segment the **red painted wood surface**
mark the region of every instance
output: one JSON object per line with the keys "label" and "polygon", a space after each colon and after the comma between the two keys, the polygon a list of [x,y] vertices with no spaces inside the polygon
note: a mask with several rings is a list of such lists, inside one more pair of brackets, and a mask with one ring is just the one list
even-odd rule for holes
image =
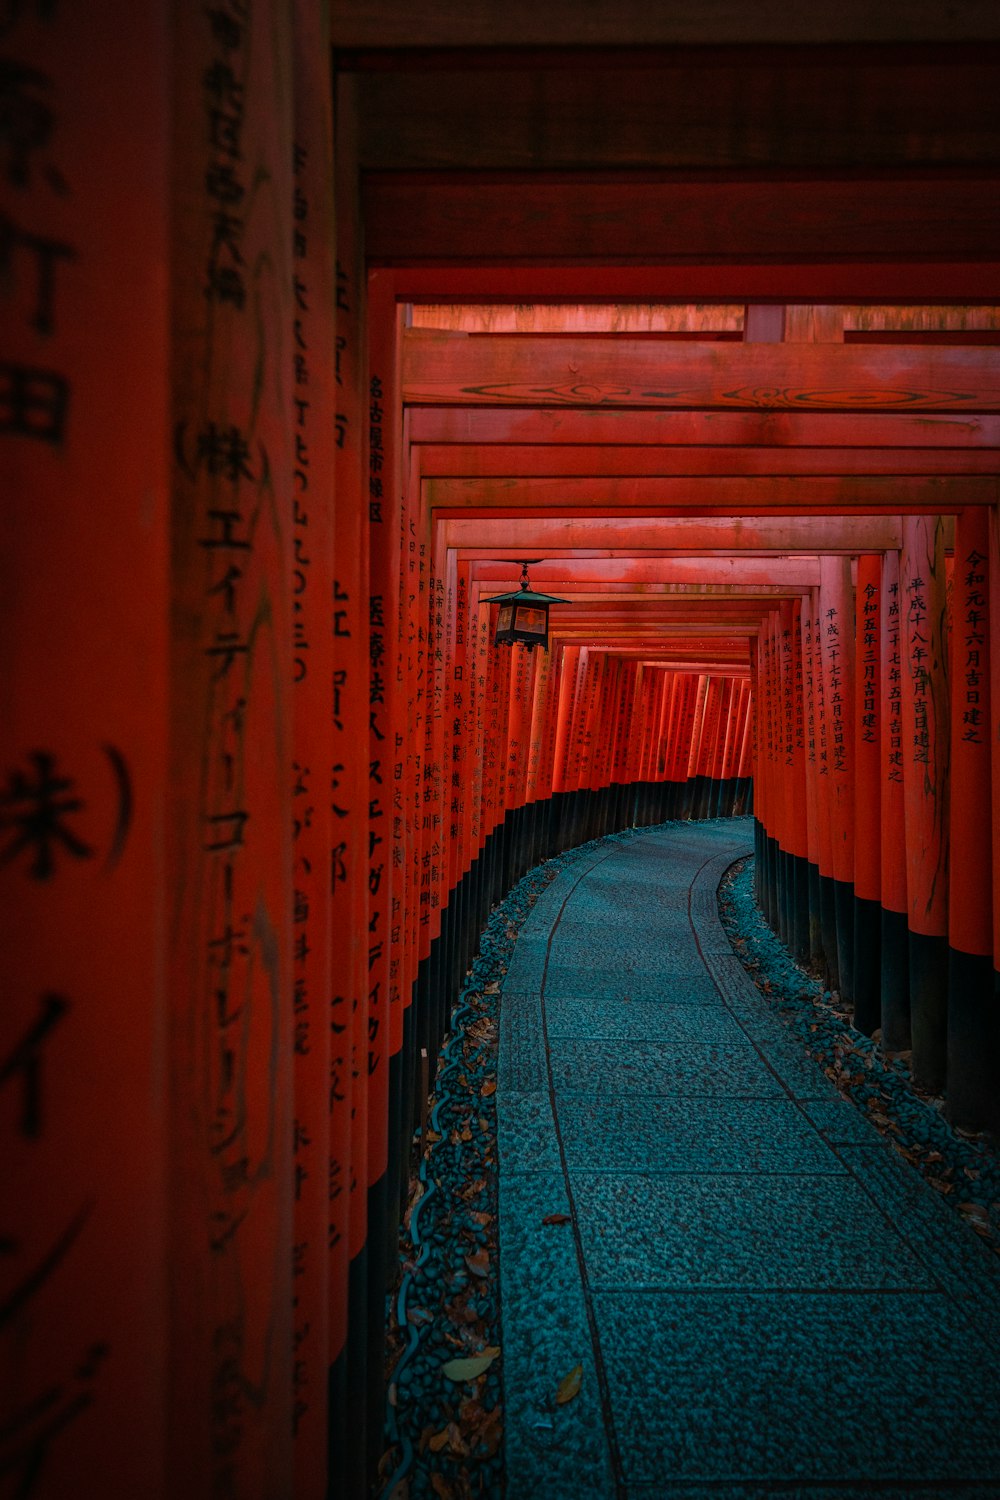
{"label": "red painted wood surface", "polygon": [[939,937],[948,931],[948,801],[950,753],[948,672],[945,645],[946,611],[945,554],[940,528],[932,519],[904,518],[904,546],[900,562],[900,608],[902,695],[902,742],[908,920],[912,932]]}
{"label": "red painted wood surface", "polygon": [[[652,263],[678,259],[703,282],[702,264],[718,255],[720,221],[725,223],[727,251],[748,261],[775,256],[786,262],[840,254],[873,260],[899,251],[910,224],[926,256],[973,258],[974,246],[984,258],[995,257],[998,223],[990,212],[976,214],[974,205],[997,202],[996,178],[984,174],[967,182],[942,176],[931,189],[926,180],[805,179],[786,176],[777,181],[708,181],[664,180],[644,183],[641,196],[629,180],[584,181],[490,180],[452,182],[381,173],[367,180],[365,202],[373,258],[452,262],[511,254],[547,261],[573,244],[576,254],[612,264],[617,258],[637,258]],[[941,215],[928,222],[927,192],[935,192]],[[694,284],[680,295],[699,296]]]}
{"label": "red painted wood surface", "polygon": [[854,410],[995,413],[1000,409],[1000,383],[992,350],[972,348],[920,349],[817,344],[663,344],[625,338],[594,340],[555,337],[530,347],[529,341],[500,336],[474,337],[412,328],[404,337],[403,398],[411,404],[574,406],[825,411]]}
{"label": "red painted wood surface", "polygon": [[[521,444],[541,447],[566,446],[674,447],[775,448],[777,459],[786,448],[840,450],[839,461],[849,459],[844,449],[893,449],[897,454],[917,450],[962,450],[971,454],[981,446],[988,449],[1000,442],[1000,417],[987,415],[879,413],[848,411],[829,413],[773,411],[700,411],[644,409],[523,407],[433,407],[412,408],[411,437],[419,445],[468,445],[475,451],[493,446],[515,454]],[[558,449],[550,456],[559,463]]]}
{"label": "red painted wood surface", "polygon": [[859,558],[855,599],[854,754],[855,776],[854,875],[855,892],[858,898],[878,902],[881,895],[881,832],[882,736],[883,713],[881,673],[882,558],[868,554]]}
{"label": "red painted wood surface", "polygon": [[824,688],[827,731],[827,757],[831,839],[832,874],[838,882],[853,883],[854,875],[854,609],[849,562],[842,558],[823,558],[822,568],[820,629],[823,640]]}
{"label": "red painted wood surface", "polygon": [[1000,512],[994,510],[990,515],[988,539],[989,544],[988,572],[990,634],[990,708],[992,835],[992,889],[994,970],[1000,972],[1000,819],[996,814],[1000,807]]}
{"label": "red painted wood surface", "polygon": [[386,1172],[388,1159],[388,1073],[392,1045],[390,1007],[390,960],[400,960],[399,952],[391,953],[392,903],[398,880],[405,890],[397,861],[401,843],[393,838],[391,809],[383,769],[394,753],[397,733],[403,733],[410,712],[400,682],[399,654],[401,650],[400,604],[407,596],[401,585],[401,534],[405,526],[402,498],[401,412],[398,395],[398,340],[400,319],[390,278],[372,272],[368,282],[369,363],[367,408],[369,476],[382,479],[383,496],[379,510],[370,512],[369,635],[369,744],[367,879],[368,883],[367,1046],[361,1069],[367,1069],[368,1113],[368,1187],[378,1182]]}
{"label": "red painted wood surface", "polygon": [[383,475],[369,473],[367,435],[370,399],[364,309],[366,287],[356,198],[354,120],[349,97],[343,89],[337,99],[335,309],[336,446],[335,451],[333,668],[330,711],[334,734],[336,784],[331,787],[335,833],[330,853],[333,974],[331,1033],[331,1220],[330,1353],[335,1358],[344,1349],[347,1333],[347,1275],[341,1256],[345,1234],[350,1261],[361,1255],[367,1236],[368,1133],[367,1129],[368,815],[369,756],[366,730],[369,713],[369,517],[379,512],[383,495]]}
{"label": "red painted wood surface", "polygon": [[1000,496],[1000,484],[995,474],[779,474],[771,475],[597,475],[593,477],[536,477],[436,478],[423,481],[425,503],[434,509],[489,514],[498,509],[509,515],[609,514],[618,510],[635,515],[676,511],[680,515],[777,512],[795,515],[807,509],[824,514],[859,512],[890,514],[928,508],[938,513],[958,510],[969,504],[994,505]]}
{"label": "red painted wood surface", "polygon": [[[295,457],[290,396],[294,340],[292,88],[290,14],[265,0],[235,26],[219,30],[204,7],[190,3],[174,9],[174,105],[172,254],[173,430],[171,752],[167,862],[171,1008],[171,1305],[169,1493],[188,1496],[270,1497],[286,1488],[292,1462],[293,1046],[292,816],[292,477]],[[234,112],[229,78],[240,78],[240,108]],[[221,138],[212,126],[222,114],[229,121]]]}
{"label": "red painted wood surface", "polygon": [[830,731],[827,695],[827,679],[825,638],[823,630],[823,608],[824,598],[821,589],[811,590],[812,644],[812,686],[814,705],[815,735],[815,777],[816,799],[817,863],[822,876],[833,877],[833,838],[830,781]]}
{"label": "red painted wood surface", "polygon": [[[540,478],[559,476],[625,476],[644,477],[733,475],[743,477],[774,475],[828,475],[993,474],[991,453],[984,449],[946,445],[953,431],[942,425],[937,435],[941,446],[867,446],[853,442],[856,419],[843,415],[826,420],[843,428],[837,443],[830,432],[827,445],[806,445],[798,428],[811,420],[797,415],[786,419],[787,446],[760,442],[738,446],[721,443],[708,423],[715,414],[704,416],[705,427],[687,440],[664,429],[663,442],[640,445],[630,439],[628,428],[635,412],[617,413],[591,434],[592,441],[585,445],[562,440],[546,443],[541,436],[534,442],[423,445],[418,449],[420,473],[424,479]],[[677,413],[693,425],[692,416]],[[883,429],[893,419],[882,419]]]}
{"label": "red painted wood surface", "polygon": [[964,954],[993,955],[993,830],[991,772],[991,645],[989,516],[969,511],[958,516],[951,612],[951,762],[949,818],[950,862],[948,929],[950,946]]}
{"label": "red painted wood surface", "polygon": [[881,773],[880,815],[881,849],[881,904],[887,911],[904,914],[908,911],[906,858],[900,855],[905,850],[903,688],[904,639],[899,551],[886,552],[882,562],[881,695],[884,716],[880,751]]}
{"label": "red painted wood surface", "polygon": [[[2,1217],[4,1326],[0,1338],[4,1490],[41,1497],[120,1492],[166,1500],[167,1277],[166,1226],[169,1125],[164,1095],[167,1015],[164,858],[168,726],[170,331],[164,269],[169,257],[169,97],[157,60],[168,49],[168,7],[102,3],[87,7],[9,6],[3,16],[7,108],[2,177],[5,250],[0,536],[4,583],[0,593],[0,921],[4,970],[0,1054],[4,1058]],[[113,77],[115,110],[96,109]]]}
{"label": "red painted wood surface", "polygon": [[[344,1342],[343,1298],[332,1327],[329,1288],[345,1286],[347,1241],[343,1166],[349,1151],[349,1102],[330,1080],[347,1078],[345,1047],[334,1044],[334,1025],[346,1026],[343,1004],[332,1007],[333,909],[330,872],[337,819],[326,787],[336,788],[341,775],[331,711],[335,635],[345,589],[338,577],[333,545],[337,396],[335,367],[325,354],[335,343],[336,275],[333,242],[332,104],[324,75],[329,33],[322,12],[308,0],[297,0],[293,24],[294,114],[292,266],[294,301],[289,311],[287,377],[292,390],[294,447],[288,495],[291,540],[292,652],[292,989],[294,1072],[293,1421],[296,1500],[321,1500],[325,1495],[329,1428],[328,1393],[332,1331]],[[332,1164],[340,1173],[338,1197],[331,1203]]]}

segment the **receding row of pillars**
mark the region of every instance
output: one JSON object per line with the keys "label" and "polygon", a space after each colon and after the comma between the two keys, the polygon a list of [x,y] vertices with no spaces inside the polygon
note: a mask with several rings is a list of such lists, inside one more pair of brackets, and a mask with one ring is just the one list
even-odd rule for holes
{"label": "receding row of pillars", "polygon": [[764,912],[798,959],[819,969],[853,1011],[855,1024],[893,1053],[910,1051],[919,1084],[943,1097],[954,1122],[975,1129],[1000,1127],[1000,1018],[996,966],[998,920],[993,809],[1000,763],[991,707],[991,661],[996,664],[996,519],[987,508],[969,508],[957,516],[953,555],[945,552],[943,519],[926,514],[903,517],[901,550],[876,555],[824,557],[819,586],[770,614],[755,643],[758,894]]}

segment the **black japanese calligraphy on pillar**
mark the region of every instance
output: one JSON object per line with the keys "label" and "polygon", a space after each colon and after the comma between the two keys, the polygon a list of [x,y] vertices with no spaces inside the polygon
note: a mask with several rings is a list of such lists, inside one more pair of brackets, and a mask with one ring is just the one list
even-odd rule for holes
{"label": "black japanese calligraphy on pillar", "polygon": [[[291,446],[302,430],[289,425],[288,324],[290,300],[291,118],[281,107],[288,88],[287,26],[269,0],[212,0],[177,14],[177,90],[190,112],[174,136],[178,190],[174,202],[174,519],[174,586],[178,609],[191,624],[175,635],[172,695],[178,734],[171,751],[173,777],[198,791],[190,830],[185,807],[171,838],[178,879],[178,953],[195,948],[200,961],[177,1009],[175,1037],[189,1075],[179,1089],[175,1128],[189,1151],[184,1170],[202,1194],[186,1206],[205,1220],[202,1241],[178,1227],[178,1249],[191,1258],[190,1326],[178,1333],[190,1380],[171,1379],[173,1420],[191,1421],[213,1496],[240,1494],[262,1428],[271,1435],[269,1462],[280,1463],[279,1429],[289,1390],[282,1374],[289,1352],[287,1303],[261,1305],[246,1273],[247,1261],[285,1233],[275,1198],[290,1175],[289,1050],[274,1039],[287,1036],[292,982],[286,943],[291,868],[279,855],[287,847],[289,807],[288,684],[291,661]],[[302,766],[296,817],[312,795],[308,766]],[[175,1485],[190,1456],[177,1451]],[[296,548],[297,566],[304,568],[308,552]],[[260,1353],[271,1338],[276,1353]]]}
{"label": "black japanese calligraphy on pillar", "polygon": [[[46,354],[53,338],[58,346],[59,316],[65,294],[65,271],[79,256],[71,241],[43,231],[42,223],[51,222],[52,210],[69,197],[70,188],[59,166],[59,97],[48,72],[17,55],[19,22],[28,20],[28,6],[6,6],[0,17],[0,38],[11,44],[11,53],[0,60],[0,170],[7,193],[7,207],[0,212],[0,304],[19,356],[0,360],[0,435],[58,446],[67,439],[71,404],[71,382],[64,364]],[[52,23],[54,6],[39,18]]]}
{"label": "black japanese calligraphy on pillar", "polygon": [[810,672],[810,690],[807,695],[805,733],[805,747],[808,766],[815,768],[817,757],[817,740],[816,687],[819,674],[819,665],[814,642],[813,616],[804,609],[801,619],[803,628],[803,655]]}
{"label": "black japanese calligraphy on pillar", "polygon": [[[388,748],[389,726],[387,717],[386,602],[382,592],[371,592],[369,599],[369,713],[370,747],[368,821],[368,878],[370,905],[368,956],[369,992],[369,1074],[374,1070],[379,1053],[375,1046],[385,1017],[379,972],[383,966],[386,931],[393,917],[382,893],[385,872],[387,836],[384,782],[381,772],[383,747]],[[372,526],[383,527],[382,478],[385,461],[384,430],[384,387],[381,378],[373,374],[369,387],[369,521]]]}
{"label": "black japanese calligraphy on pillar", "polygon": [[832,769],[834,773],[843,773],[846,769],[846,759],[847,749],[845,741],[842,644],[838,609],[833,605],[825,610],[825,648],[829,665],[829,711],[832,753]]}
{"label": "black japanese calligraphy on pillar", "polygon": [[900,595],[898,582],[891,582],[888,591],[887,624],[887,691],[886,711],[889,746],[887,758],[887,779],[891,782],[902,784],[903,776],[902,681]]}
{"label": "black japanese calligraphy on pillar", "polygon": [[906,625],[909,669],[913,690],[913,729],[912,760],[914,764],[929,765],[930,757],[929,700],[930,686],[930,631],[924,579],[918,574],[908,579],[906,587]]}
{"label": "black japanese calligraphy on pillar", "polygon": [[817,738],[817,771],[819,775],[829,775],[830,769],[828,709],[826,687],[827,676],[824,659],[826,650],[826,644],[823,631],[823,619],[821,613],[813,616],[814,664],[815,668],[814,687],[816,706]]}
{"label": "black japanese calligraphy on pillar", "polygon": [[863,592],[862,615],[862,688],[861,701],[862,711],[860,729],[863,743],[875,743],[878,739],[879,663],[878,639],[879,627],[878,588],[873,584],[867,583]]}
{"label": "black japanese calligraphy on pillar", "polygon": [[963,629],[963,653],[961,675],[963,701],[961,733],[962,742],[980,744],[984,742],[987,725],[983,707],[984,697],[988,692],[984,679],[987,620],[986,557],[974,549],[962,559],[961,582],[961,617]]}

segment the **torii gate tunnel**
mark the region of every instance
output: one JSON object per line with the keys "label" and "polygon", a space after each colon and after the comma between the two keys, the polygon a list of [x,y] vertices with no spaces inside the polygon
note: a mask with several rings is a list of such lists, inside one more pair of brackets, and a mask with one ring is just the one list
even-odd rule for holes
{"label": "torii gate tunnel", "polygon": [[[421,1090],[491,903],[549,854],[631,824],[754,813],[759,902],[794,955],[822,966],[863,1027],[903,1051],[961,1127],[1000,1129],[1000,819],[1000,554],[996,13],[985,7],[966,35],[932,6],[883,5],[879,25],[825,0],[782,18],[748,3],[697,20],[674,5],[583,6],[361,4],[271,0],[2,7],[5,362],[0,367],[3,762],[1,776],[3,1177],[2,1484],[18,1495],[257,1500],[365,1495],[381,1437],[384,1309]],[[534,558],[532,585],[554,595],[549,652],[493,649],[490,595],[517,584],[517,558]]]}

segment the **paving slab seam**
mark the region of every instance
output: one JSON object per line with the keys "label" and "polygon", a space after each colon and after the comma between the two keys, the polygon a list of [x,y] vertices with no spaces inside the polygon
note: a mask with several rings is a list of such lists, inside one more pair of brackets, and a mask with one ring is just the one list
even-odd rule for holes
{"label": "paving slab seam", "polygon": [[[653,829],[558,878],[543,910],[534,910],[519,983],[503,989],[511,1031],[532,1065],[508,1068],[531,1087],[503,1101],[501,1176],[508,1175],[509,1239],[518,1268],[510,1284],[511,1424],[526,1422],[522,1436],[507,1428],[509,1500],[597,1500],[765,1500],[770,1494],[802,1499],[1000,1496],[1000,1439],[996,1437],[997,1381],[987,1375],[1000,1337],[1000,1290],[984,1263],[991,1254],[903,1164],[861,1114],[857,1126],[832,1114],[847,1103],[747,974],[718,916],[718,886],[728,868],[752,852],[742,828]],[[694,964],[705,977],[704,1014],[728,1015],[698,1041],[717,1090],[700,1089],[695,1067],[699,1020],[670,1021],[696,992]],[[554,1405],[555,1381],[589,1347],[594,1371],[569,1407]],[[839,1352],[852,1337],[866,1374],[840,1373]],[[648,1007],[634,1020],[627,1004],[607,1020],[599,1012],[616,994]],[[650,1129],[637,1134],[640,1098]],[[737,1059],[744,1049],[762,1077]],[[982,1370],[982,1391],[968,1384]]]}
{"label": "paving slab seam", "polygon": [[552,1071],[545,1005],[545,987],[552,941],[571,896],[588,874],[619,850],[616,845],[580,873],[567,892],[550,929],[540,988],[542,1035],[548,1078],[550,1108],[570,1213],[571,1225],[591,1343],[615,1491],[615,1500],[626,1500],[625,1482],[610,1391],[593,1304],[575,1199],[556,1103],[556,1093]]}
{"label": "paving slab seam", "polygon": [[[984,1321],[995,1337],[1000,1336],[1000,1292],[985,1284],[983,1288],[986,1306],[958,1295],[956,1289],[964,1282],[947,1267],[947,1247],[957,1242],[955,1231],[965,1240],[970,1260],[980,1259],[985,1274],[991,1254],[966,1226],[954,1221],[951,1212],[938,1202],[915,1173],[914,1180],[927,1193],[926,1212],[938,1217],[945,1244],[936,1253],[929,1251],[926,1239],[916,1240],[893,1213],[885,1188],[885,1172],[908,1170],[896,1158],[882,1137],[872,1130],[872,1145],[834,1142],[824,1136],[825,1144],[910,1252],[925,1266],[938,1288],[978,1336],[982,1336]],[[813,1130],[823,1136],[806,1107],[810,1102],[799,1098],[730,1005],[722,987],[719,995],[758,1054]],[[749,849],[727,860],[726,855],[711,856],[692,880],[692,897],[696,884],[714,882],[713,892],[731,865],[753,854]],[[693,900],[688,911],[692,930],[707,970],[715,977],[714,953],[705,951]],[[717,926],[728,950],[742,967],[715,912],[707,913],[709,931]],[[748,995],[759,1011],[765,1008],[757,987],[743,969]]]}

